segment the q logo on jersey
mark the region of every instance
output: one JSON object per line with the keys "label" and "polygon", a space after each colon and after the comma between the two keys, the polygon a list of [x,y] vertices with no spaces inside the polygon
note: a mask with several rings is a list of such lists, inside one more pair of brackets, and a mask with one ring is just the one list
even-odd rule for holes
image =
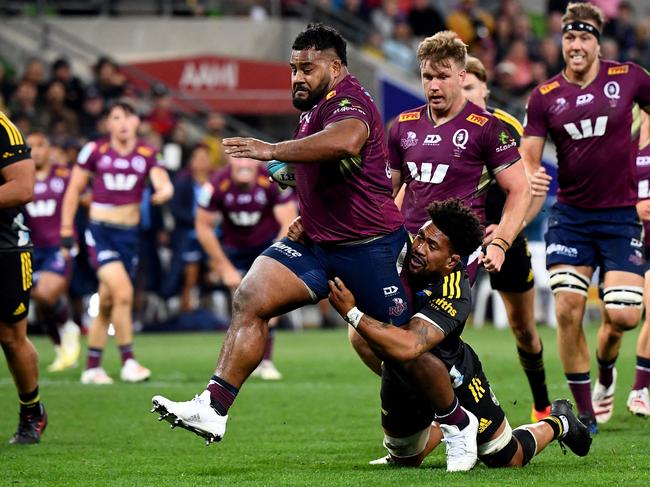
{"label": "q logo on jersey", "polygon": [[454,134],[452,139],[453,145],[460,149],[466,149],[466,145],[468,141],[469,137],[467,129],[458,129]]}
{"label": "q logo on jersey", "polygon": [[604,92],[605,96],[611,100],[620,98],[620,85],[614,81],[610,81],[604,85]]}

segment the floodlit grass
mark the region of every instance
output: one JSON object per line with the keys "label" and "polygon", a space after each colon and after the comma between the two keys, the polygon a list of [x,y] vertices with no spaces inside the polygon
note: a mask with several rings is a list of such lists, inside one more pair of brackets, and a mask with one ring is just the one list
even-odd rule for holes
{"label": "floodlit grass", "polygon": [[[650,422],[628,415],[624,404],[633,378],[636,331],[627,335],[618,365],[619,386],[614,417],[594,440],[591,454],[582,460],[569,453],[565,457],[554,443],[525,469],[489,470],[481,465],[468,474],[446,474],[443,449],[439,449],[417,470],[368,466],[367,462],[384,454],[379,418],[378,378],[373,377],[353,354],[343,330],[277,333],[276,364],[286,377],[282,381],[271,383],[252,378],[244,387],[232,409],[225,440],[206,448],[201,439],[182,429],[170,430],[166,422],[159,423],[149,411],[151,395],[160,394],[184,401],[202,390],[211,374],[223,334],[138,335],[136,342],[137,357],[154,372],[151,382],[139,385],[83,386],[79,383],[80,369],[56,374],[42,372],[41,390],[51,421],[40,446],[21,447],[5,444],[17,425],[17,404],[15,390],[6,367],[0,368],[0,460],[2,485],[155,485],[318,486],[499,485],[568,485],[650,485]],[[473,344],[481,357],[489,379],[513,426],[527,422],[531,405],[530,393],[517,360],[511,332],[488,329],[466,331],[465,338]],[[553,330],[543,328],[549,389],[553,398],[569,395],[558,361]],[[119,376],[118,353],[113,345],[106,351],[105,368],[117,380]],[[42,371],[53,358],[52,346],[39,336],[34,341],[41,354]],[[588,329],[591,350],[595,350],[595,326]]]}

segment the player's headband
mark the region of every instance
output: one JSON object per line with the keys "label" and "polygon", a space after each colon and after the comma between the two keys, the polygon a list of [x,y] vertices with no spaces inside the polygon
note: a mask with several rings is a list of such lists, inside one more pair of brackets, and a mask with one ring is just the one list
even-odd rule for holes
{"label": "player's headband", "polygon": [[600,33],[598,29],[592,25],[588,23],[581,21],[574,21],[568,23],[563,26],[562,31],[564,33],[573,30],[578,31],[582,31],[587,32],[591,34],[596,38],[599,43],[600,39]]}

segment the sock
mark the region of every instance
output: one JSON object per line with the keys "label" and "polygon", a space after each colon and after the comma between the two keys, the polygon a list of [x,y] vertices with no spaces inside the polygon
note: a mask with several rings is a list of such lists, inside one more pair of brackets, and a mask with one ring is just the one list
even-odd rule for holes
{"label": "sock", "polygon": [[597,360],[599,369],[599,381],[603,386],[608,387],[612,384],[613,380],[613,371],[618,355],[609,361],[604,360],[597,356]]}
{"label": "sock", "polygon": [[565,373],[566,379],[576,402],[577,409],[580,415],[584,414],[588,414],[592,417],[596,417],[595,416],[591,400],[591,386],[590,375],[589,371],[584,373]]}
{"label": "sock", "polygon": [[227,415],[229,409],[233,403],[239,391],[238,389],[214,374],[208,384],[207,388],[210,392],[211,401],[211,405],[219,414],[223,416]]}
{"label": "sock", "polygon": [[45,331],[52,341],[54,345],[59,346],[61,345],[61,338],[59,330],[57,324],[52,321],[48,319],[45,323],[41,324],[44,329],[45,327]]}
{"label": "sock", "polygon": [[636,366],[635,381],[633,386],[633,390],[639,390],[649,386],[650,384],[650,358],[645,358],[637,355],[636,359]]}
{"label": "sock", "polygon": [[545,371],[543,359],[543,349],[538,353],[529,353],[517,347],[518,354],[520,363],[527,377],[532,394],[535,410],[542,411],[546,409],[550,404],[546,383],[545,375]]}
{"label": "sock", "polygon": [[469,418],[465,411],[464,412],[456,396],[448,408],[435,414],[436,421],[443,424],[456,425],[461,430],[469,425]]}
{"label": "sock", "polygon": [[565,434],[565,430],[564,425],[562,421],[559,417],[555,416],[549,416],[541,420],[540,422],[544,422],[550,425],[553,430],[553,439],[562,438]]}
{"label": "sock", "polygon": [[129,359],[135,359],[134,354],[132,348],[132,343],[128,343],[130,344],[123,345],[119,345],[119,349],[122,363],[124,365],[125,362]]}
{"label": "sock", "polygon": [[63,326],[67,322],[69,318],[69,314],[68,303],[62,296],[57,302],[52,309],[52,318],[54,323],[59,327]]}
{"label": "sock", "polygon": [[100,367],[102,357],[103,349],[97,348],[89,348],[88,353],[86,369],[90,369]]}
{"label": "sock", "polygon": [[20,411],[20,417],[27,417],[35,415],[41,413],[40,404],[40,398],[38,385],[33,391],[25,394],[19,393]]}
{"label": "sock", "polygon": [[264,352],[263,356],[263,360],[271,360],[274,342],[274,337],[275,333],[273,329],[269,331],[265,344]]}

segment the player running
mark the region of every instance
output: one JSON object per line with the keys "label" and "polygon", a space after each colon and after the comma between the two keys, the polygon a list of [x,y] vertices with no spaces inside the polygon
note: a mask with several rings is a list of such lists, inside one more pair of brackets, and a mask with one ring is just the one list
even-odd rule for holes
{"label": "player running", "polygon": [[[354,296],[339,277],[329,282],[331,303],[344,318],[384,356],[381,396],[382,422],[385,431],[384,445],[389,452],[388,456],[372,463],[391,463],[416,467],[440,442],[449,429],[444,417],[432,414],[430,398],[445,393],[453,386],[461,405],[480,419],[478,434],[478,456],[488,467],[524,466],[554,440],[564,443],[578,456],[585,456],[590,451],[591,439],[587,428],[577,420],[567,400],[554,401],[550,414],[535,424],[524,425],[512,430],[483,371],[480,360],[472,348],[460,338],[470,311],[470,285],[461,260],[469,255],[483,239],[483,229],[474,213],[457,199],[431,203],[427,210],[430,220],[420,229],[413,243],[405,268],[410,283],[417,292],[415,313],[406,325],[399,327],[375,319],[357,308]],[[414,379],[413,363],[422,364],[421,358],[430,355],[440,358],[444,363],[442,374],[446,381],[442,385],[435,379],[430,383]],[[468,461],[473,465],[475,452],[447,442],[447,456]]]}
{"label": "player running", "polygon": [[[566,378],[575,399],[581,420],[596,432],[597,422],[606,422],[611,416],[613,408],[612,396],[615,386],[613,365],[616,359],[622,332],[635,327],[639,320],[643,301],[643,253],[642,226],[636,211],[637,191],[635,160],[638,146],[632,135],[632,108],[635,103],[650,111],[650,75],[634,63],[621,63],[599,59],[603,15],[598,8],[588,3],[570,3],[563,18],[562,52],[566,65],[564,70],[535,89],[529,99],[521,151],[532,173],[540,166],[545,139],[549,135],[557,148],[558,168],[558,199],[550,211],[548,231],[546,235],[547,259],[551,288],[554,294],[558,327],[558,347]],[[592,407],[589,352],[582,326],[588,288],[594,269],[599,264],[603,279],[603,302],[611,324],[610,330],[601,330],[598,340],[599,379],[595,388]]]}
{"label": "player running", "polygon": [[[298,213],[291,189],[280,191],[277,185],[271,183],[267,172],[259,166],[259,160],[226,156],[228,165],[214,174],[210,181],[201,187],[195,221],[196,235],[211,261],[211,265],[225,284],[234,292],[241,282],[242,277],[248,272],[256,258],[274,242],[286,235],[289,226]],[[251,375],[267,380],[280,380],[282,376],[273,363],[272,358],[274,338],[274,328],[277,323],[277,317],[270,320],[262,361]],[[222,235],[220,243],[214,230],[220,215],[223,217],[221,229]]]}
{"label": "player running", "polygon": [[76,365],[80,351],[78,326],[69,319],[69,312],[66,294],[71,274],[71,262],[65,259],[61,251],[60,225],[62,200],[70,177],[70,169],[52,164],[49,151],[50,143],[47,135],[41,132],[32,132],[27,139],[36,168],[36,180],[33,200],[26,205],[25,221],[31,232],[31,236],[34,247],[33,254],[34,285],[31,292],[31,298],[35,301],[37,319],[44,324],[54,344],[56,355],[54,362],[46,368],[52,372],[64,370]]}
{"label": "player running", "polygon": [[114,327],[122,362],[120,377],[125,382],[140,382],[149,378],[151,372],[136,361],[132,346],[133,336],[132,312],[133,296],[133,279],[136,271],[140,213],[140,204],[147,180],[151,179],[154,189],[151,199],[153,204],[163,204],[172,197],[173,187],[157,153],[156,149],[138,140],[137,131],[140,121],[132,106],[128,102],[118,101],[109,108],[107,123],[110,138],[88,143],[80,153],[64,197],[60,233],[63,248],[70,249],[73,244],[73,219],[78,207],[80,194],[85,190],[91,179],[93,193],[86,239],[99,280],[99,313],[92,323],[88,333],[88,357],[86,367],[81,376],[82,384],[110,384],[114,381],[101,366],[102,353],[107,340],[108,327],[111,323]]}
{"label": "player running", "polygon": [[4,113],[0,112],[0,213],[0,267],[3,271],[3,277],[0,281],[0,343],[17,390],[20,404],[19,424],[16,432],[9,442],[13,444],[29,444],[38,443],[47,425],[47,415],[40,400],[39,387],[38,353],[27,336],[27,321],[32,275],[31,243],[29,229],[25,226],[21,206],[31,201],[34,189],[35,171],[29,148],[20,132]]}
{"label": "player running", "polygon": [[340,274],[357,294],[360,303],[384,320],[402,324],[408,320],[410,309],[409,297],[399,277],[401,261],[407,250],[408,235],[403,226],[403,219],[393,200],[383,126],[379,112],[369,94],[348,71],[345,40],[334,29],[314,23],[298,35],[293,44],[290,58],[293,104],[302,111],[294,140],[273,144],[250,138],[232,138],[224,140],[225,151],[235,157],[282,161],[295,164],[298,200],[306,233],[313,244],[305,245],[285,239],[275,243],[256,259],[234,294],[232,320],[220,354],[216,370],[205,391],[190,402],[175,402],[161,396],[153,396],[154,411],[160,412],[162,417],[205,438],[207,443],[222,439],[230,408],[244,382],[262,360],[268,329],[268,321],[273,317],[310,303],[315,303],[329,295],[327,279]]}
{"label": "player running", "polygon": [[[499,272],[489,274],[491,287],[498,291],[505,305],[509,324],[515,336],[518,356],[528,380],[533,397],[531,420],[536,421],[549,415],[551,407],[546,384],[542,342],[537,331],[534,313],[534,279],[530,255],[526,238],[522,233],[518,233],[507,252],[502,266]],[[515,117],[500,109],[487,106],[489,91],[487,85],[487,71],[479,59],[469,56],[466,65],[466,73],[463,85],[463,93],[468,100],[491,113],[505,125],[509,134],[519,146],[523,127]],[[486,237],[482,243],[488,244],[501,218],[505,202],[505,193],[495,184],[491,184],[487,192],[485,209],[486,215]],[[550,180],[541,165],[537,177]],[[523,226],[530,217],[528,214]]]}

